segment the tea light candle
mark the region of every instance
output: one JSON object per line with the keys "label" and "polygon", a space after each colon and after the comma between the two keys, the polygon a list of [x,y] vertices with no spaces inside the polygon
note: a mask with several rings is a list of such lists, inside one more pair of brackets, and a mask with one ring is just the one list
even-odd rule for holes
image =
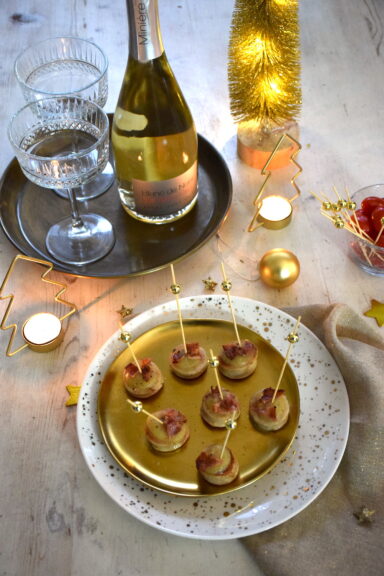
{"label": "tea light candle", "polygon": [[292,213],[292,206],[289,200],[281,196],[275,195],[271,195],[266,197],[262,200],[257,219],[262,222],[265,227],[271,229],[280,229],[288,225],[291,219]]}
{"label": "tea light candle", "polygon": [[30,348],[35,351],[42,352],[50,351],[57,347],[62,340],[63,335],[61,322],[58,317],[51,313],[37,313],[27,319],[23,326],[23,330],[22,330],[24,339]]}

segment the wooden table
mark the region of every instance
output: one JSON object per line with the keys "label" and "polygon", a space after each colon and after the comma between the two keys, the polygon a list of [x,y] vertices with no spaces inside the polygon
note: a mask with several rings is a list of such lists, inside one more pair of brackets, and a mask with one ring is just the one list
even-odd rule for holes
{"label": "wooden table", "polygon": [[[5,356],[9,334],[0,332],[0,383],[1,389],[0,574],[15,575],[154,575],[166,573],[181,562],[184,575],[204,574],[211,565],[214,574],[258,574],[258,569],[239,539],[221,542],[184,539],[153,529],[121,510],[95,482],[80,452],[76,429],[76,407],[66,407],[67,385],[80,386],[91,359],[116,329],[120,306],[132,307],[135,315],[171,298],[169,268],[135,278],[95,279],[55,274],[55,278],[68,284],[67,298],[78,306],[78,313],[69,320],[63,344],[53,352],[41,355],[25,350],[11,358]],[[382,138],[384,117],[382,91],[384,6],[373,0],[327,0],[300,3],[303,107],[300,121],[302,150],[298,159],[304,170],[297,181],[303,193],[295,205],[294,221],[283,231],[245,233],[242,229],[242,253],[233,250],[227,264],[235,295],[253,298],[280,308],[299,305],[345,303],[362,315],[370,306],[370,298],[383,299],[383,279],[367,275],[347,258],[340,232],[319,215],[319,205],[309,191],[331,193],[333,186],[352,191],[383,180]],[[233,0],[160,0],[162,31],[168,57],[190,105],[198,130],[223,154],[233,178],[234,204],[222,233],[232,248],[237,248],[230,227],[241,207],[251,203],[261,180],[259,172],[241,163],[236,154],[236,128],[230,115],[227,85],[227,49]],[[0,42],[2,50],[0,123],[2,131],[0,169],[3,173],[13,155],[5,133],[10,116],[24,103],[13,73],[14,58],[24,47],[47,36],[74,35],[92,39],[106,50],[110,66],[110,94],[106,109],[113,113],[124,71],[127,53],[126,9],[123,0],[94,3],[65,0],[58,2],[19,0],[3,5],[0,23]],[[203,278],[221,279],[216,237],[176,265],[176,274],[185,296],[204,293]],[[301,263],[301,277],[289,287],[278,291],[263,284],[257,276],[257,262],[266,250],[278,246],[294,251]],[[4,277],[17,251],[0,232],[0,278]],[[34,297],[30,277],[25,276],[26,295]]]}

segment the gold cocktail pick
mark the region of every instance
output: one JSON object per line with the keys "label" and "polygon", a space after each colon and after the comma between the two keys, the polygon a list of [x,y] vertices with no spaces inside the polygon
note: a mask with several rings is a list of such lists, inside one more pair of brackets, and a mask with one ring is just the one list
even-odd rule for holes
{"label": "gold cocktail pick", "polygon": [[213,355],[213,353],[212,349],[210,349],[210,353],[211,357],[209,361],[209,364],[214,370],[216,381],[221,399],[223,399],[223,395],[220,381],[218,372],[218,368],[219,362],[216,356]]}
{"label": "gold cocktail pick", "polygon": [[138,369],[141,374],[142,370],[139,362],[136,357],[132,347],[130,343],[131,339],[131,334],[125,331],[120,321],[119,324],[121,331],[119,338],[120,340],[126,344],[129,349],[135,364]]}
{"label": "gold cocktail pick", "polygon": [[333,202],[323,194],[323,198],[320,197],[311,190],[311,194],[321,203],[321,214],[331,221],[332,221],[336,228],[341,229],[345,229],[361,239],[365,240],[368,242],[373,243],[372,239],[362,230],[357,219],[357,218],[352,219],[350,213],[354,214],[356,207],[356,203],[351,200],[347,192],[347,199],[342,199],[334,186],[334,191],[338,199],[337,202]]}
{"label": "gold cocktail pick", "polygon": [[299,316],[296,323],[294,330],[289,334],[287,339],[289,343],[288,349],[286,355],[275,389],[274,394],[272,398],[272,403],[274,402],[286,367],[293,344],[297,343],[299,339],[297,332],[299,326],[301,321],[301,316]]}
{"label": "gold cocktail pick", "polygon": [[347,198],[343,200],[335,187],[332,188],[337,197],[337,201],[335,202],[325,196],[323,193],[321,198],[311,190],[311,194],[320,201],[321,205],[320,213],[334,224],[337,229],[343,229],[350,233],[361,240],[365,241],[368,245],[361,243],[360,246],[362,253],[368,264],[372,266],[372,264],[370,256],[374,255],[378,258],[382,260],[382,255],[376,254],[375,249],[376,243],[380,237],[381,232],[374,241],[361,227],[359,222],[355,215],[356,207],[356,203],[351,200],[348,190],[346,193]]}
{"label": "gold cocktail pick", "polygon": [[231,432],[236,429],[237,425],[237,422],[233,419],[228,419],[225,424],[226,429],[227,431],[220,455],[220,458],[223,458],[224,453],[228,443]]}
{"label": "gold cocktail pick", "polygon": [[221,264],[223,279],[221,286],[224,292],[226,292],[229,306],[231,313],[235,332],[237,341],[240,347],[241,343],[236,320],[234,311],[230,294],[230,291],[232,287],[232,283],[227,279],[225,270],[224,265],[222,262]]}
{"label": "gold cocktail pick", "polygon": [[152,414],[143,408],[143,405],[141,401],[133,401],[127,398],[127,402],[132,406],[132,408],[135,413],[142,413],[149,417],[155,420],[163,426],[164,422],[156,416]]}
{"label": "gold cocktail pick", "polygon": [[181,331],[183,345],[185,354],[187,354],[187,348],[184,330],[182,317],[180,304],[179,299],[179,295],[181,291],[181,285],[177,284],[174,270],[173,264],[170,265],[172,277],[172,284],[170,288],[172,293],[175,297],[177,306],[179,322]]}

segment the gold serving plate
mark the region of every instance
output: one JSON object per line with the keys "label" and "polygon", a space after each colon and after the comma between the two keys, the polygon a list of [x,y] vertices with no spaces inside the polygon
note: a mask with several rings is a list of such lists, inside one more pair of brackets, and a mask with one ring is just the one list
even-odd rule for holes
{"label": "gold serving plate", "polygon": [[[98,401],[98,412],[99,422],[106,445],[114,458],[127,473],[146,485],[169,494],[196,497],[221,494],[241,488],[257,480],[279,462],[293,442],[298,423],[300,398],[297,381],[288,363],[279,388],[285,390],[290,406],[290,416],[286,426],[275,432],[260,432],[251,423],[248,413],[249,400],[256,390],[276,386],[284,360],[283,356],[268,342],[246,327],[238,326],[240,338],[252,340],[259,348],[258,364],[254,374],[243,380],[236,381],[220,376],[220,385],[236,394],[240,402],[241,412],[237,427],[230,435],[228,446],[238,458],[240,471],[236,480],[225,486],[210,485],[199,476],[195,466],[195,459],[208,444],[224,442],[227,430],[212,428],[203,421],[200,415],[200,406],[203,395],[216,383],[214,370],[210,365],[204,375],[194,380],[182,380],[171,373],[168,363],[169,354],[182,340],[178,320],[159,325],[138,337],[130,346],[137,358],[150,357],[161,369],[165,379],[164,387],[156,396],[143,401],[143,408],[151,413],[163,408],[176,408],[186,415],[190,431],[190,439],[183,447],[173,453],[156,453],[147,443],[144,432],[146,416],[142,413],[135,413],[127,400],[128,396],[123,385],[122,374],[125,365],[132,361],[132,354],[128,347],[111,364],[100,386]],[[218,355],[222,344],[235,340],[233,323],[227,321],[206,319],[186,319],[183,324],[187,342],[199,342],[209,354],[210,349]]]}

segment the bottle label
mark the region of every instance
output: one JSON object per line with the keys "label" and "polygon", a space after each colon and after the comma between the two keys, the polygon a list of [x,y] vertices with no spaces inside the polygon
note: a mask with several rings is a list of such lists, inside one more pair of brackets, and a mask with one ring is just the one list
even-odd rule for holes
{"label": "bottle label", "polygon": [[158,181],[144,181],[136,179],[132,179],[132,185],[135,203],[136,211],[144,215],[151,216],[163,216],[175,214],[180,210],[187,206],[194,198],[197,192],[197,160],[187,171],[177,177],[166,180]]}
{"label": "bottle label", "polygon": [[132,55],[138,60],[144,62],[159,57],[164,52],[159,25],[157,0],[132,0],[131,9],[129,12],[130,23],[131,45]]}

